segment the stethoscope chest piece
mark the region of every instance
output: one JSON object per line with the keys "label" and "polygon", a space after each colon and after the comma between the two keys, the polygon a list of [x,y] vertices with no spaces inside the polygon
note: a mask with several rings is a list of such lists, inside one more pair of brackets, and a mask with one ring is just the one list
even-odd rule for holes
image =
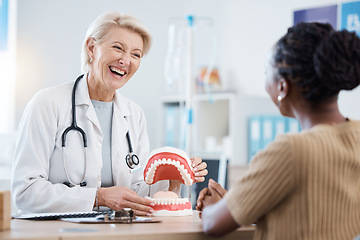
{"label": "stethoscope chest piece", "polygon": [[139,160],[136,154],[130,153],[126,155],[125,159],[127,166],[131,169],[132,169],[136,168],[139,163]]}
{"label": "stethoscope chest piece", "polygon": [[139,163],[139,159],[137,155],[133,153],[132,145],[131,142],[129,133],[128,131],[126,135],[127,139],[129,148],[129,152],[126,156],[125,159],[127,166],[132,170],[138,167]]}

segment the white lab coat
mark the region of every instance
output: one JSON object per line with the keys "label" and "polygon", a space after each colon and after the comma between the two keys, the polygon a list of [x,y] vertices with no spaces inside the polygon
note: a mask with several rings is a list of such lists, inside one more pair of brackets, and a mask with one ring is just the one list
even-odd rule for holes
{"label": "white lab coat", "polygon": [[[77,186],[69,188],[62,183],[68,181],[64,171],[62,145],[61,138],[64,130],[71,125],[72,118],[71,105],[71,97],[73,82],[39,91],[28,104],[24,112],[19,128],[19,132],[12,170],[12,195],[18,208],[26,212],[56,212],[79,211],[92,211],[97,187],[101,187],[102,149],[103,137],[96,113],[89,97],[87,82],[83,76],[77,87],[75,100],[76,106],[76,124],[86,132],[88,141],[86,174],[84,179],[87,183],[86,187]],[[143,180],[143,169],[131,173],[125,161],[125,157],[129,151],[126,134],[129,130],[133,151],[139,156],[141,166],[145,167],[149,151],[149,145],[145,117],[141,108],[130,100],[116,93],[114,100],[112,135],[112,168],[114,185],[128,187],[144,197],[148,194],[149,188]],[[77,131],[71,131],[67,133],[65,149],[66,164],[70,180],[76,183],[80,182],[85,169],[84,165],[85,157],[83,143],[81,136]],[[168,188],[168,181],[161,183],[157,186],[151,187],[151,193]]]}

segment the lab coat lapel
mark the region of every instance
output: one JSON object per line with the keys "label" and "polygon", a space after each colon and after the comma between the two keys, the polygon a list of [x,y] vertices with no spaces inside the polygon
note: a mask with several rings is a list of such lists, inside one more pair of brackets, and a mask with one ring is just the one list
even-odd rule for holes
{"label": "lab coat lapel", "polygon": [[130,187],[131,181],[130,173],[125,161],[125,157],[129,150],[127,141],[126,134],[129,130],[129,125],[126,119],[130,114],[130,112],[124,100],[120,94],[116,92],[114,100],[114,108],[112,128],[112,162],[113,176],[114,184],[118,185],[120,182],[122,186],[126,186]]}
{"label": "lab coat lapel", "polygon": [[92,122],[95,127],[95,128],[101,135],[101,129],[95,110],[91,102],[88,89],[87,80],[87,73],[80,82],[78,88],[76,92],[76,105],[86,105],[87,107],[85,116]]}

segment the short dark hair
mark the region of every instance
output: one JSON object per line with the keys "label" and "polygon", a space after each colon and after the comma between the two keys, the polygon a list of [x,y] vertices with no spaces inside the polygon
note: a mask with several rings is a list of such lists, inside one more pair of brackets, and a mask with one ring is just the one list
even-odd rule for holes
{"label": "short dark hair", "polygon": [[355,33],[351,33],[346,30],[339,31],[335,31],[330,24],[324,23],[306,23],[302,22],[288,29],[288,31],[276,44],[274,56],[275,66],[278,70],[278,74],[292,83],[300,87],[305,98],[312,102],[321,102],[336,95],[342,90],[352,90],[360,84],[360,39]]}

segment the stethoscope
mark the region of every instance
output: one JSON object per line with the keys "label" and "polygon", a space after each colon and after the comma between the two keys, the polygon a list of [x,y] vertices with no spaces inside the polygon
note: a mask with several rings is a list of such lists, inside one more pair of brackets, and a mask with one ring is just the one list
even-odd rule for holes
{"label": "stethoscope", "polygon": [[[69,187],[77,185],[83,187],[87,185],[87,182],[84,180],[86,172],[87,162],[87,136],[84,130],[78,126],[77,127],[76,118],[75,95],[76,89],[79,82],[83,77],[85,75],[80,75],[76,80],[73,87],[72,92],[72,122],[69,127],[65,129],[62,135],[62,139],[63,163],[66,176],[68,181],[63,183]],[[79,183],[74,183],[69,177],[66,165],[65,152],[64,154],[65,149],[66,135],[71,130],[77,131],[81,134],[83,142],[85,154],[84,169],[83,175]],[[126,135],[127,140],[129,149],[129,153],[126,155],[125,160],[127,165],[130,169],[134,169],[139,163],[139,159],[137,155],[133,151],[130,136],[128,131]]]}

